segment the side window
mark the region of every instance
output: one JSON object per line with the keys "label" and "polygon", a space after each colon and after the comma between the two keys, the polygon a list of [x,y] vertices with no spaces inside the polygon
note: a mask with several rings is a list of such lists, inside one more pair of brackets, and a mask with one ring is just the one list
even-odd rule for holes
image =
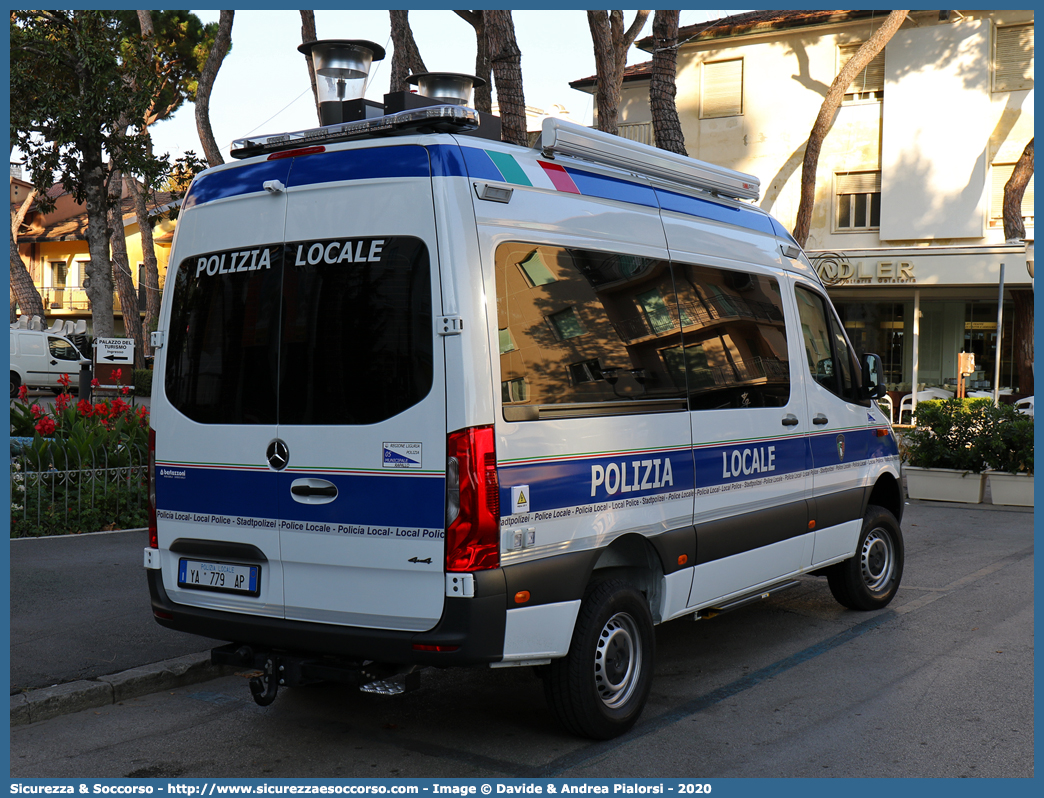
{"label": "side window", "polygon": [[811,291],[799,286],[796,295],[807,363],[812,378],[826,389],[849,402],[865,404],[861,397],[861,374],[858,364],[840,324],[823,297]]}
{"label": "side window", "polygon": [[784,312],[778,280],[762,275],[675,262],[674,267],[683,328],[683,342],[662,352],[664,363],[676,379],[687,384],[690,410],[786,406],[790,396],[790,375]]}
{"label": "side window", "polygon": [[502,399],[506,420],[587,415],[604,415],[684,409],[684,372],[667,364],[663,351],[681,345],[681,324],[668,261],[603,252],[512,242],[502,244],[496,251],[496,280]]}
{"label": "side window", "polygon": [[48,342],[49,350],[52,357],[59,360],[74,361],[79,361],[79,356],[77,350],[73,347],[71,343],[63,339],[55,337],[49,337]]}

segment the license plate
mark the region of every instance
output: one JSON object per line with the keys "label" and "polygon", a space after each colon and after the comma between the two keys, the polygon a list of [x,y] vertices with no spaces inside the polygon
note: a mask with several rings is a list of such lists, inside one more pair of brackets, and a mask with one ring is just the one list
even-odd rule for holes
{"label": "license plate", "polygon": [[178,587],[185,588],[257,596],[260,592],[260,567],[210,561],[201,561],[182,558],[179,562]]}

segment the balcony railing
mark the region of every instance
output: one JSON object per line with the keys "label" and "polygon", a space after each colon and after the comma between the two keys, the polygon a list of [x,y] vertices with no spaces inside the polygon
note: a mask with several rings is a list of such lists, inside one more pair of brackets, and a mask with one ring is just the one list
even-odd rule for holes
{"label": "balcony railing", "polygon": [[[687,302],[681,305],[681,326],[688,327],[695,325],[702,326],[725,320],[744,319],[773,322],[783,322],[783,317],[779,308],[770,303],[731,296],[727,297],[716,296],[706,299],[705,303]],[[667,307],[614,322],[614,326],[621,339],[628,342],[648,336],[659,336],[676,331],[679,326],[675,310]]]}
{"label": "balcony railing", "polygon": [[[90,312],[90,302],[83,286],[68,286],[64,288],[42,288],[37,285],[45,311],[80,312]],[[137,289],[136,294],[138,298],[138,312],[145,310],[144,295],[142,289]],[[119,299],[118,293],[114,291],[113,298],[113,310],[122,313],[122,305]]]}

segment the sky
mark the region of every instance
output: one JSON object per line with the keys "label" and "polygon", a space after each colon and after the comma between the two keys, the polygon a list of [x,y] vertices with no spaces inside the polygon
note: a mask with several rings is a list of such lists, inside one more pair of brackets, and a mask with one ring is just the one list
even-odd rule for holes
{"label": "sky", "polygon": [[[296,49],[301,42],[301,22],[298,10],[236,11],[232,34],[233,45],[217,77],[210,102],[211,124],[225,160],[232,140],[249,135],[273,134],[318,126],[304,57]],[[569,87],[569,82],[595,74],[593,48],[584,10],[517,10],[512,13],[521,54],[526,105],[546,109],[556,104],[564,106],[573,120],[587,125],[592,123],[592,96]],[[410,23],[428,70],[474,74],[475,38],[472,27],[449,10],[410,10]],[[390,26],[387,10],[315,10],[318,38],[367,39],[387,49],[386,60],[374,63],[365,98],[380,102],[388,89],[391,57]],[[194,119],[194,105],[186,104],[174,117],[151,128],[156,152],[177,157],[189,149],[202,156]],[[727,16],[735,11],[682,10],[681,26]],[[631,48],[628,65],[651,60],[651,54]],[[204,22],[218,21],[218,11],[194,11]],[[651,35],[652,14],[639,37]],[[624,21],[629,25],[636,12],[627,10]]]}

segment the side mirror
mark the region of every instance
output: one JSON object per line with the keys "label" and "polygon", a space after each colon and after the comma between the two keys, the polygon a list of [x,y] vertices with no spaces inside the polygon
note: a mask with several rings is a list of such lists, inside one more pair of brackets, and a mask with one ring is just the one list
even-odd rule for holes
{"label": "side mirror", "polygon": [[862,363],[862,383],[865,395],[870,399],[881,399],[887,392],[883,377],[884,373],[883,362],[878,354],[865,354]]}

